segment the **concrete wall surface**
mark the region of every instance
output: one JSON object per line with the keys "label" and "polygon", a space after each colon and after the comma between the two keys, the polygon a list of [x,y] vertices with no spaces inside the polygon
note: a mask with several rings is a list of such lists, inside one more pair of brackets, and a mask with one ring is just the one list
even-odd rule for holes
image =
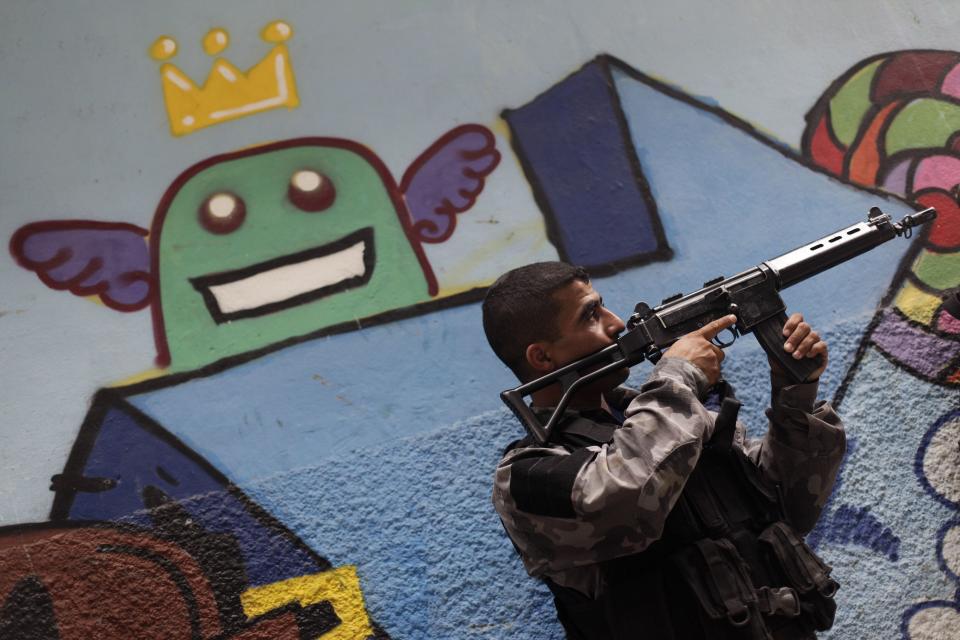
{"label": "concrete wall surface", "polygon": [[[560,259],[587,266],[608,307],[620,314],[747,268],[863,220],[873,206],[896,218],[933,205],[938,220],[784,292],[788,308],[801,311],[829,342],[831,358],[820,389],[844,417],[849,443],[837,485],[809,541],[841,582],[836,623],[822,638],[960,639],[960,311],[943,302],[960,290],[960,7],[932,0],[590,2],[228,2],[12,1],[0,4],[0,234],[8,246],[0,272],[0,539],[0,638],[280,638],[543,639],[563,636],[548,591],[525,573],[490,504],[493,470],[503,448],[523,431],[497,395],[516,382],[488,348],[479,319],[483,290],[502,272],[529,262]],[[768,390],[766,356],[749,336],[728,349],[724,372],[740,392],[751,436],[763,434]],[[651,368],[641,363],[630,379],[639,385]]]}

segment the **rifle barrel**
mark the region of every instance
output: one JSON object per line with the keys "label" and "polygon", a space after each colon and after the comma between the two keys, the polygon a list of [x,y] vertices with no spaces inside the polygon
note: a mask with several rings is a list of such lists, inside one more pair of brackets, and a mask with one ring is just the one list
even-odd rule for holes
{"label": "rifle barrel", "polygon": [[935,210],[930,208],[905,217],[899,222],[895,223],[885,214],[874,208],[866,221],[851,225],[763,263],[776,274],[779,289],[783,289],[816,275],[852,258],[868,251],[900,235],[909,237],[913,227],[936,218]]}

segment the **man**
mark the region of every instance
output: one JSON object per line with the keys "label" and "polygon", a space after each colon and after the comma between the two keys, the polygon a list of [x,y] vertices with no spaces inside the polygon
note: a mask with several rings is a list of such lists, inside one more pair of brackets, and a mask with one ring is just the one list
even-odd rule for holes
{"label": "man", "polygon": [[[784,327],[784,349],[797,358],[821,358],[821,365],[805,384],[792,384],[771,360],[771,403],[768,432],[761,442],[747,441],[743,428],[725,408],[721,419],[704,405],[711,388],[720,381],[724,352],[709,341],[736,321],[735,316],[724,317],[681,339],[667,350],[639,391],[622,387],[627,369],[607,376],[576,394],[547,444],[541,446],[529,437],[509,445],[496,471],[493,502],[530,575],[543,579],[553,593],[559,617],[570,639],[810,638],[833,623],[835,585],[828,569],[801,540],[814,525],[832,487],[846,445],[841,422],[828,403],[815,403],[819,376],[827,365],[828,347],[798,313]],[[484,329],[493,350],[524,383],[613,343],[625,324],[605,306],[583,269],[557,262],[532,264],[504,274],[488,291],[483,304]],[[532,395],[532,406],[544,420],[562,392],[557,384]]]}

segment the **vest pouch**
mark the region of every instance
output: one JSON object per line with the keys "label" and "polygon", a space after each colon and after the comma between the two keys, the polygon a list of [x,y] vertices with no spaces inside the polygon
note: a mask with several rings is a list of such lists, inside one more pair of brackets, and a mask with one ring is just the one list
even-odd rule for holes
{"label": "vest pouch", "polygon": [[[746,638],[762,640],[772,640],[758,605],[757,593],[750,576],[748,567],[733,545],[727,540],[715,540],[704,538],[672,555],[671,563],[676,569],[706,615],[704,638]],[[716,633],[711,633],[708,628],[713,628]]]}
{"label": "vest pouch", "polygon": [[765,547],[775,569],[779,569],[788,585],[794,588],[800,597],[802,614],[809,618],[817,630],[828,630],[833,624],[836,608],[834,597],[840,585],[830,577],[832,568],[821,560],[793,530],[787,523],[778,522],[771,525],[761,533],[758,539]]}

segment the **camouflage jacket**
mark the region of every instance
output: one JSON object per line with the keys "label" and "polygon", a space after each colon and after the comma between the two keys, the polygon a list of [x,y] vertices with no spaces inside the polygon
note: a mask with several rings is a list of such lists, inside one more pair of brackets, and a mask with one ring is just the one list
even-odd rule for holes
{"label": "camouflage jacket", "polygon": [[[529,574],[596,597],[603,589],[599,562],[641,552],[660,537],[665,521],[697,463],[704,443],[712,436],[716,414],[702,405],[710,385],[700,369],[683,359],[663,358],[639,391],[619,387],[620,409],[625,407],[623,426],[601,411],[574,414],[609,430],[609,443],[573,448],[551,443],[541,446],[527,438],[510,446],[497,467],[492,501]],[[767,434],[760,441],[747,440],[743,424],[738,422],[734,439],[767,478],[780,486],[789,523],[800,533],[807,533],[814,525],[831,491],[846,446],[841,420],[827,402],[816,402],[817,382],[793,385],[772,375],[772,395]]]}

